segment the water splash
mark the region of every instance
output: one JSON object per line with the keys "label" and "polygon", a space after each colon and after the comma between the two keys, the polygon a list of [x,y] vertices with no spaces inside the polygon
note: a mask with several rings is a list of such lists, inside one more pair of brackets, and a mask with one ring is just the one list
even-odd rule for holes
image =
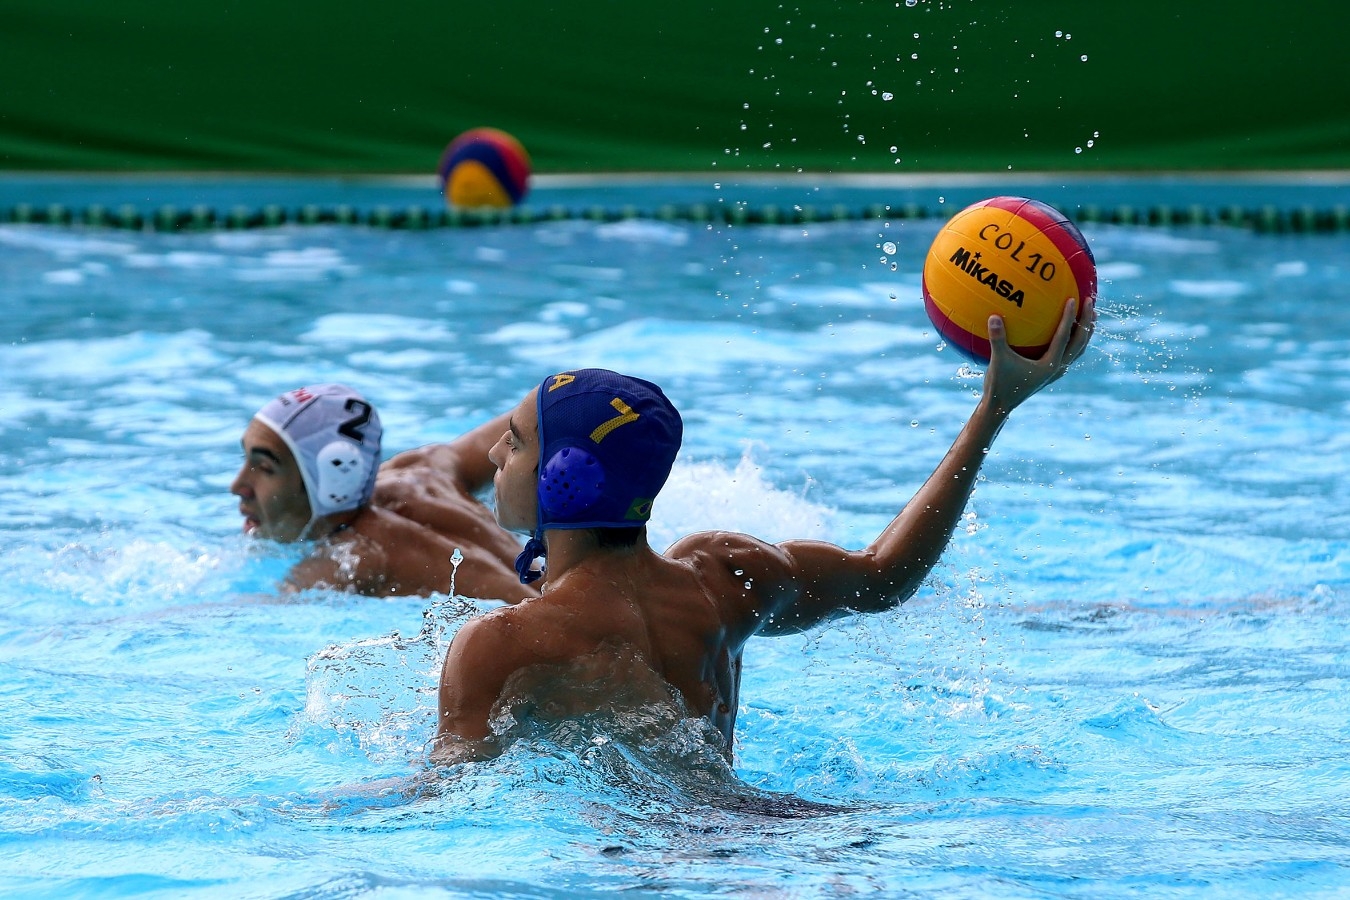
{"label": "water splash", "polygon": [[460,548],[456,547],[452,553],[449,559],[452,566],[452,573],[450,582],[449,593],[452,597],[456,595],[456,579],[458,569],[464,558]]}

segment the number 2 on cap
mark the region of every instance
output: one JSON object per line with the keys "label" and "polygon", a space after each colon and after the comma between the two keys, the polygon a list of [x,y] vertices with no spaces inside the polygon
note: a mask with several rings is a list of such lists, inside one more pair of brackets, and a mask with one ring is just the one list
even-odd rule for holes
{"label": "number 2 on cap", "polygon": [[346,402],[344,407],[347,411],[358,410],[357,414],[342,423],[337,429],[338,433],[360,444],[364,444],[364,436],[360,430],[370,419],[372,408],[368,403],[354,398],[349,398]]}

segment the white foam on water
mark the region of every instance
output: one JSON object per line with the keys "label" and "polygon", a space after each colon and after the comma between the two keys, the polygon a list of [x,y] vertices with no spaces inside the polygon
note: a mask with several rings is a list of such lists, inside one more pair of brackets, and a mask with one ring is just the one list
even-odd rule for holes
{"label": "white foam on water", "polygon": [[1225,279],[1201,280],[1177,279],[1168,282],[1168,287],[1172,292],[1187,297],[1206,299],[1233,299],[1247,294],[1252,288],[1247,282]]}
{"label": "white foam on water", "polygon": [[360,273],[360,267],[347,262],[341,253],[334,248],[324,247],[308,247],[297,249],[279,249],[271,251],[261,258],[244,258],[239,261],[239,267],[233,271],[233,277],[239,281],[258,282],[318,281],[336,277],[351,277]]}
{"label": "white foam on water", "polygon": [[216,253],[174,251],[162,254],[141,252],[129,254],[124,257],[124,262],[128,267],[149,269],[160,268],[185,269],[196,269],[217,268],[227,265],[232,259],[227,255]]}
{"label": "white foam on water", "polygon": [[873,292],[859,288],[789,284],[775,284],[767,287],[766,294],[772,299],[780,302],[818,307],[846,307],[867,308],[877,305],[878,297]]}
{"label": "white foam on water", "polygon": [[632,219],[618,222],[601,224],[595,228],[595,234],[601,240],[626,242],[638,244],[655,244],[673,247],[684,247],[689,241],[689,232],[687,228],[665,223],[639,219]]}
{"label": "white foam on water", "polygon": [[1100,263],[1097,267],[1097,273],[1100,280],[1112,282],[1140,278],[1144,273],[1144,266],[1136,262],[1120,261]]}
{"label": "white foam on water", "polygon": [[361,347],[372,343],[409,342],[449,342],[453,336],[446,324],[435,320],[377,313],[331,313],[317,318],[310,329],[300,336],[301,340],[310,343],[347,345],[353,347]]}
{"label": "white foam on water", "polygon": [[548,274],[553,277],[565,280],[593,281],[613,283],[617,283],[623,280],[625,273],[623,269],[618,267],[570,264],[554,264],[547,267]]}
{"label": "white foam on water", "polygon": [[0,345],[0,359],[16,367],[21,367],[26,377],[54,377],[82,381],[104,381],[109,379],[151,375],[165,377],[177,372],[193,375],[218,364],[224,357],[214,348],[212,335],[193,329],[169,334],[140,331],[116,337],[79,340],[58,340],[6,346]]}
{"label": "white foam on water", "polygon": [[[932,341],[923,329],[871,321],[852,322],[822,327],[813,334],[714,321],[697,325],[641,317],[569,340],[559,334],[546,343],[526,343],[522,339],[537,332],[538,326],[507,326],[516,332],[512,339],[513,353],[562,368],[590,366],[663,376],[696,375],[749,365],[758,368],[772,366],[792,368],[808,360],[836,353],[861,356],[891,348],[911,347]],[[501,329],[488,338],[499,342],[506,329]]]}
{"label": "white foam on water", "polygon": [[89,236],[58,229],[0,225],[0,245],[17,248],[45,251],[63,259],[73,259],[90,255],[123,256],[136,252],[138,244],[128,241]]}
{"label": "white foam on water", "polygon": [[512,323],[501,327],[480,336],[482,343],[510,346],[515,352],[525,353],[534,351],[534,342],[549,343],[567,342],[571,337],[571,331],[560,325],[542,325],[531,323]]}
{"label": "white foam on water", "polygon": [[654,517],[649,525],[650,541],[653,547],[664,548],[685,535],[699,531],[724,530],[745,533],[773,543],[791,539],[829,539],[835,530],[835,510],[804,497],[810,482],[795,491],[775,487],[764,478],[762,469],[747,450],[732,469],[717,461],[677,463],[654,508]]}

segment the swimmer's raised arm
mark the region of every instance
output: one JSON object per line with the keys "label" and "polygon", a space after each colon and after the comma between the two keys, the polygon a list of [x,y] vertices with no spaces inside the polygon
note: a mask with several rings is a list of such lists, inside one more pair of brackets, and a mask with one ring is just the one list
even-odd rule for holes
{"label": "swimmer's raised arm", "polygon": [[1013,409],[1060,376],[1085,351],[1096,318],[1092,315],[1075,330],[1076,302],[1068,302],[1050,348],[1037,360],[1026,359],[1010,349],[1001,317],[991,317],[989,325],[992,356],[984,377],[982,395],[975,409],[937,469],[882,533],[865,549],[851,552],[821,541],[788,541],[777,545],[783,556],[781,563],[768,565],[758,578],[752,580],[743,560],[735,562],[755,585],[760,634],[781,634],[799,631],[848,612],[882,611],[900,604],[913,595],[945,549],[965,507],[988,449]]}
{"label": "swimmer's raised arm", "polygon": [[383,469],[391,474],[403,469],[430,468],[452,479],[460,490],[469,494],[475,493],[491,483],[495,469],[488,457],[488,451],[508,428],[509,413],[503,413],[448,442],[428,445],[400,453],[385,463]]}

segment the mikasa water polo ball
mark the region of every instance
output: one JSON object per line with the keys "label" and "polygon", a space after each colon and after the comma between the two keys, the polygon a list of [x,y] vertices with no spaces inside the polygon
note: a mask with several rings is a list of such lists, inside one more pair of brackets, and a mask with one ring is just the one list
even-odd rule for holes
{"label": "mikasa water polo ball", "polygon": [[531,171],[531,161],[524,148],[515,137],[501,130],[486,127],[472,129],[459,135],[446,148],[437,167],[441,188],[448,206],[465,208],[486,207],[506,208],[519,203],[525,196]]}
{"label": "mikasa water polo ball", "polygon": [[923,268],[922,287],[927,314],[944,340],[977,363],[988,363],[991,351],[987,323],[992,313],[1003,317],[1010,346],[1025,357],[1036,358],[1043,354],[1054,335],[1067,299],[1078,299],[1078,321],[1082,321],[1095,302],[1097,282],[1095,261],[1079,229],[1061,213],[1040,201],[1015,197],[992,197],[961,210],[936,234]]}

